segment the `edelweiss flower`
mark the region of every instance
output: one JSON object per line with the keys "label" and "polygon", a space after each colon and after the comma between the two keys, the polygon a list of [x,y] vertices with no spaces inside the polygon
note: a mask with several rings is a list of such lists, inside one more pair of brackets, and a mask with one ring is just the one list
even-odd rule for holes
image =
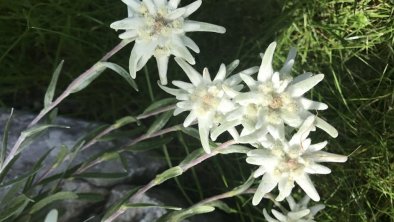
{"label": "edelweiss flower", "polygon": [[315,222],[314,217],[318,212],[325,208],[325,205],[321,204],[316,205],[309,208],[307,206],[310,200],[309,196],[305,196],[299,203],[295,203],[295,200],[290,196],[286,198],[286,199],[289,205],[291,211],[279,212],[274,209],[272,209],[272,213],[275,217],[276,219],[272,218],[267,212],[264,208],[263,212],[265,219],[269,222]]}
{"label": "edelweiss flower", "polygon": [[[190,110],[190,113],[184,121],[184,126],[187,127],[191,125],[196,119],[198,123],[199,132],[203,148],[208,153],[210,153],[209,138],[210,129],[222,121],[224,115],[235,108],[235,104],[232,102],[231,98],[235,92],[241,90],[243,86],[239,84],[242,80],[239,76],[241,74],[246,75],[250,75],[257,72],[257,68],[255,67],[245,70],[226,79],[226,78],[235,68],[238,65],[239,61],[237,60],[230,64],[228,69],[223,63],[220,67],[216,77],[212,80],[207,68],[205,68],[202,75],[199,73],[183,60],[175,57],[176,61],[181,67],[187,75],[191,82],[190,84],[182,81],[173,81],[172,83],[181,89],[173,89],[163,86],[159,86],[165,91],[175,96],[180,102],[177,103],[177,107],[174,112],[174,115]],[[237,132],[234,128],[228,130],[235,137],[237,137]]]}
{"label": "edelweiss flower", "polygon": [[111,28],[118,30],[126,30],[118,37],[131,41],[136,41],[130,57],[129,66],[131,77],[136,78],[136,72],[142,68],[153,55],[157,61],[160,79],[163,85],[167,84],[167,68],[170,54],[184,59],[191,64],[195,63],[194,58],[187,48],[187,47],[199,54],[199,48],[195,42],[184,34],[187,32],[196,32],[194,31],[208,32],[225,33],[225,28],[211,24],[189,20],[186,18],[196,11],[202,4],[201,0],[196,1],[184,7],[178,8],[180,0],[122,0],[128,7],[128,18],[112,23]]}
{"label": "edelweiss flower", "polygon": [[[279,72],[273,70],[272,61],[276,43],[274,42],[270,44],[262,58],[262,62],[256,81],[251,76],[239,75],[251,90],[249,92],[241,93],[234,98],[235,102],[239,104],[239,108],[228,114],[226,118],[228,122],[213,133],[216,136],[230,128],[240,124],[244,127],[241,136],[253,134],[255,137],[249,137],[250,139],[263,137],[269,132],[275,139],[283,139],[285,132],[285,124],[294,128],[298,128],[308,116],[314,115],[307,110],[323,110],[329,108],[326,104],[309,100],[302,96],[317,84],[324,78],[324,74],[313,75],[310,73],[303,74],[293,79],[289,74],[293,64],[296,53],[295,49],[290,50],[286,63]],[[335,138],[338,134],[336,129],[320,118],[316,118],[315,125],[324,130]],[[248,143],[253,142],[249,140]]]}
{"label": "edelweiss flower", "polygon": [[323,162],[345,162],[348,157],[321,151],[327,145],[327,141],[311,145],[311,140],[307,138],[310,132],[315,130],[314,123],[316,116],[310,116],[304,122],[296,134],[294,134],[290,141],[282,140],[276,140],[270,136],[267,137],[266,148],[259,148],[248,152],[247,163],[260,166],[254,173],[254,177],[258,177],[264,175],[260,184],[253,198],[253,204],[256,205],[260,202],[264,195],[271,191],[278,185],[279,190],[279,194],[276,200],[280,201],[289,196],[294,186],[294,181],[302,188],[309,197],[315,201],[319,201],[320,198],[308,174],[329,174],[332,170],[318,163]]}

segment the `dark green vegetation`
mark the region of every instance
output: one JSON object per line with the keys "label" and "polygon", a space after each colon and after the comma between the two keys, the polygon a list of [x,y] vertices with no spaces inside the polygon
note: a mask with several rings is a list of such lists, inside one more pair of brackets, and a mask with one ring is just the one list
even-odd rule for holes
{"label": "dark green vegetation", "polygon": [[[394,221],[394,82],[394,5],[391,1],[367,0],[354,1],[304,0],[295,1],[253,0],[206,0],[198,12],[193,15],[192,19],[222,25],[227,28],[227,35],[196,33],[191,36],[201,48],[201,53],[196,56],[198,70],[208,66],[213,74],[221,62],[228,63],[237,58],[241,59],[241,68],[260,65],[259,55],[272,40],[278,41],[276,59],[278,68],[292,45],[299,49],[294,74],[310,71],[316,73],[324,73],[326,77],[314,90],[312,97],[329,104],[330,109],[320,114],[339,130],[340,136],[336,139],[330,139],[328,148],[331,152],[349,155],[349,161],[344,164],[327,164],[334,172],[327,176],[312,176],[327,208],[318,215],[318,221]],[[106,0],[82,0],[78,1],[62,0],[0,0],[0,106],[38,112],[41,108],[46,88],[50,81],[52,71],[63,58],[65,63],[57,91],[61,91],[73,79],[119,42],[116,33],[108,27],[110,23],[125,17],[125,7],[120,1]],[[122,116],[137,114],[149,106],[152,100],[169,97],[157,87],[158,76],[155,62],[151,60],[146,69],[136,74],[140,92],[136,93],[118,76],[108,71],[82,92],[71,96],[60,107],[60,113],[69,116],[111,123]],[[243,155],[219,156],[198,167],[191,173],[181,176],[177,182],[168,186],[178,186],[189,200],[196,201],[231,189],[247,179],[251,170],[245,167]],[[198,146],[199,142],[179,133],[171,133],[176,139],[163,150],[163,155],[173,164],[177,164],[185,154]],[[249,195],[228,200],[229,205],[237,209],[237,221],[263,221],[262,206],[252,207]],[[126,67],[131,45],[110,60]],[[187,78],[171,60],[168,80]],[[323,133],[317,133],[316,138],[323,140],[329,137]],[[174,118],[168,125],[179,123],[179,119]]]}

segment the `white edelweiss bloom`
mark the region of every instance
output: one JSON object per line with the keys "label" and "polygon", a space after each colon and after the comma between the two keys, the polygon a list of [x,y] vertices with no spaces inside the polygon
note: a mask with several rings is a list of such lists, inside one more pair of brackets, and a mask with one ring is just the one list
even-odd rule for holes
{"label": "white edelweiss bloom", "polygon": [[299,203],[296,203],[294,199],[290,196],[286,198],[290,208],[290,211],[281,212],[277,211],[274,209],[272,209],[272,213],[276,219],[272,218],[267,212],[264,208],[263,212],[265,219],[269,222],[315,222],[314,217],[318,212],[325,208],[325,204],[318,204],[308,208],[308,204],[310,200],[309,196],[305,196]]}
{"label": "white edelweiss bloom", "polygon": [[[188,128],[196,119],[198,124],[199,132],[203,148],[208,153],[210,153],[209,138],[210,129],[221,123],[225,114],[231,111],[235,108],[235,105],[231,99],[234,93],[242,89],[241,80],[238,73],[227,78],[239,63],[238,59],[227,67],[222,63],[216,76],[212,81],[212,79],[207,68],[205,68],[202,75],[182,59],[174,58],[187,75],[191,82],[191,83],[180,81],[173,81],[172,84],[180,88],[178,89],[173,89],[160,85],[161,88],[168,93],[174,95],[180,102],[177,103],[177,107],[174,112],[174,116],[185,111],[190,111],[190,113],[184,121],[184,126]],[[239,73],[251,74],[257,72],[256,66],[241,72]],[[229,130],[233,137],[237,137],[237,132],[235,128]]]}
{"label": "white edelweiss bloom", "polygon": [[265,143],[266,148],[259,148],[248,152],[246,162],[260,167],[253,174],[256,178],[264,175],[252,200],[253,204],[256,205],[260,202],[264,195],[271,192],[278,184],[279,194],[276,200],[280,201],[289,196],[296,182],[305,192],[309,197],[315,201],[319,201],[320,198],[308,174],[328,174],[332,171],[319,163],[321,162],[345,162],[348,158],[345,156],[329,153],[321,150],[327,145],[327,141],[315,144],[311,144],[311,139],[307,138],[310,132],[315,130],[314,124],[316,116],[309,116],[299,129],[292,137],[290,141],[274,139],[272,136],[267,136]]}
{"label": "white edelweiss bloom", "polygon": [[129,64],[129,68],[132,78],[136,78],[136,72],[142,68],[152,56],[156,57],[161,83],[167,85],[167,74],[168,62],[170,55],[182,58],[192,64],[196,63],[188,48],[199,54],[199,48],[195,42],[184,34],[188,32],[208,32],[225,33],[225,28],[217,25],[189,20],[186,18],[196,11],[201,5],[202,1],[198,0],[188,5],[178,8],[180,0],[121,0],[128,6],[128,17],[122,20],[113,23],[109,26],[116,30],[125,30],[125,32],[119,35],[119,38],[136,42],[131,53]]}
{"label": "white edelweiss bloom", "polygon": [[[235,102],[239,104],[239,108],[233,111],[227,115],[226,120],[232,123],[231,127],[238,125],[243,125],[243,130],[241,136],[253,134],[255,136],[249,139],[264,137],[267,133],[278,139],[284,139],[285,131],[285,124],[293,128],[298,128],[308,116],[314,115],[308,110],[324,110],[328,108],[326,104],[308,99],[302,96],[317,84],[324,78],[324,74],[313,75],[310,73],[305,73],[293,79],[289,74],[293,65],[296,54],[296,49],[290,50],[287,60],[280,71],[273,71],[272,62],[276,43],[274,42],[270,44],[262,58],[262,63],[258,72],[257,81],[250,76],[240,75],[241,79],[246,83],[250,90],[249,92],[240,93],[234,98]],[[320,118],[316,118],[315,125],[334,137],[338,135],[337,130],[329,124]],[[253,143],[252,139],[244,142]],[[221,131],[227,130],[222,127]]]}

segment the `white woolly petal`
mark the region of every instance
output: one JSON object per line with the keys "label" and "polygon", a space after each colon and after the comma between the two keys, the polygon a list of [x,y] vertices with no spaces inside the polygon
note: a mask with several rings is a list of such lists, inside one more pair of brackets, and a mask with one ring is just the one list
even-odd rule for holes
{"label": "white woolly petal", "polygon": [[284,125],[282,122],[281,124],[275,125],[268,125],[267,130],[268,128],[268,132],[276,139],[283,140],[285,139],[285,130]]}
{"label": "white woolly petal", "polygon": [[185,127],[187,127],[191,125],[193,121],[197,119],[197,116],[195,112],[193,111],[192,110],[186,118],[183,125]]}
{"label": "white woolly petal", "polygon": [[172,8],[174,9],[177,8],[181,0],[169,0],[168,5]]}
{"label": "white woolly petal", "polygon": [[129,6],[134,12],[139,12],[141,2],[136,0],[120,0]]}
{"label": "white woolly petal", "polygon": [[178,108],[175,108],[174,112],[174,116],[176,116],[185,111],[189,109],[185,109],[177,107]]}
{"label": "white woolly petal", "polygon": [[119,38],[122,39],[132,39],[136,37],[137,37],[138,34],[136,30],[129,30],[119,35]]}
{"label": "white woolly petal", "polygon": [[322,119],[318,117],[316,117],[315,123],[316,127],[320,128],[321,129],[330,135],[331,137],[336,138],[338,135],[338,131],[331,125]]}
{"label": "white woolly petal", "polygon": [[287,221],[287,220],[286,216],[274,209],[271,210],[272,213],[278,220],[283,221]]}
{"label": "white woolly petal", "polygon": [[151,54],[145,54],[138,60],[136,68],[137,71],[141,70],[146,64],[148,61],[153,55],[152,53],[154,52],[149,53]]}
{"label": "white woolly petal", "polygon": [[184,45],[192,50],[197,53],[201,52],[200,51],[200,50],[197,44],[190,38],[184,35],[183,35],[180,37],[183,42]]}
{"label": "white woolly petal", "polygon": [[183,102],[179,102],[175,105],[178,107],[184,109],[188,109],[190,110],[192,106],[193,103],[190,101],[181,101]]}
{"label": "white woolly petal", "polygon": [[192,83],[192,84],[196,86],[199,85],[202,80],[202,78],[201,74],[196,71],[193,67],[186,63],[183,59],[177,58],[175,58],[175,59],[178,64],[184,71]]}
{"label": "white woolly petal", "polygon": [[126,18],[119,21],[114,22],[109,26],[113,29],[117,30],[121,29],[123,30],[138,29],[142,24],[143,26],[143,22],[141,18],[137,17],[136,18],[132,17],[133,18]]}
{"label": "white woolly petal", "polygon": [[303,97],[299,100],[304,109],[309,110],[324,110],[328,108],[328,106],[324,103],[314,101],[307,99]]}
{"label": "white woolly petal", "polygon": [[155,5],[158,7],[156,8],[158,8],[165,5],[167,1],[168,0],[153,0]]}
{"label": "white woolly petal", "polygon": [[240,78],[246,83],[249,88],[254,88],[252,87],[256,86],[257,83],[251,76],[243,74],[239,74]]}
{"label": "white woolly petal", "polygon": [[296,203],[293,197],[292,196],[288,196],[287,198],[286,196],[286,199],[288,203],[291,210],[294,210],[296,206]]}
{"label": "white woolly petal", "polygon": [[173,38],[171,38],[171,44],[170,46],[172,54],[173,54],[177,57],[185,59],[188,63],[193,64],[191,65],[195,64],[195,59],[187,48],[183,43],[181,39],[177,37],[173,36]]}
{"label": "white woolly petal", "polygon": [[292,82],[292,84],[294,84],[300,82],[309,78],[313,76],[313,74],[309,72],[305,72],[307,73],[304,73],[295,77]]}
{"label": "white woolly petal", "polygon": [[295,178],[296,183],[299,185],[310,198],[315,201],[319,201],[320,199],[320,197],[315,188],[312,182],[307,174],[303,174]]}
{"label": "white woolly petal", "polygon": [[184,22],[184,26],[183,28],[185,32],[211,32],[220,33],[222,34],[226,32],[226,30],[224,27],[208,23],[201,22],[189,20],[188,20]]}
{"label": "white woolly petal", "polygon": [[242,104],[256,103],[254,102],[256,102],[256,98],[258,98],[258,94],[254,92],[245,92],[240,94],[234,98],[236,102],[238,102]]}
{"label": "white woolly petal", "polygon": [[308,153],[304,155],[306,158],[310,158],[312,160],[316,162],[337,162],[342,163],[347,161],[347,156],[345,156],[337,154],[330,153],[323,151],[316,151],[318,152]]}
{"label": "white woolly petal", "polygon": [[278,184],[279,194],[276,198],[275,200],[277,201],[281,201],[283,200],[290,195],[292,190],[295,185],[294,186],[294,181],[290,180],[288,176],[282,176]]}
{"label": "white woolly petal", "polygon": [[169,56],[158,56],[160,57],[156,57],[158,68],[160,80],[162,85],[166,85],[167,83],[167,72],[168,66]]}
{"label": "white woolly petal", "polygon": [[256,178],[257,178],[263,175],[266,171],[266,169],[262,166],[261,166],[253,173],[253,177]]}
{"label": "white woolly petal", "polygon": [[151,15],[155,15],[156,13],[156,7],[152,0],[142,0],[142,1],[146,6],[148,10]]}
{"label": "white woolly petal", "polygon": [[298,113],[285,112],[281,112],[281,117],[286,124],[292,127],[296,128],[300,127],[300,126],[303,122],[303,120]]}
{"label": "white woolly petal", "polygon": [[292,67],[294,63],[297,52],[297,49],[295,48],[291,48],[288,54],[286,61],[284,65],[281,69],[280,72],[282,76],[286,76],[290,74]]}
{"label": "white woolly petal", "polygon": [[315,216],[317,213],[325,208],[325,205],[323,204],[320,204],[310,207],[310,214],[313,216]]}
{"label": "white woolly petal", "polygon": [[236,128],[234,126],[233,128],[231,128],[228,130],[229,134],[234,138],[232,139],[237,140],[239,138],[239,134]]}
{"label": "white woolly petal", "polygon": [[279,222],[277,220],[273,218],[267,213],[266,209],[263,209],[263,214],[265,218],[267,221],[268,222]]}
{"label": "white woolly petal", "polygon": [[290,212],[286,215],[294,221],[298,220],[306,216],[310,213],[310,210],[309,209],[305,209],[303,210]]}
{"label": "white woolly petal", "polygon": [[252,204],[256,206],[257,205],[260,203],[265,194],[269,193],[269,192],[275,188],[278,182],[278,181],[277,177],[273,176],[272,174],[266,173],[263,177],[261,182],[260,183],[252,200]]}
{"label": "white woolly petal", "polygon": [[203,73],[203,80],[208,82],[212,82],[210,74],[208,68],[204,68]]}
{"label": "white woolly petal", "polygon": [[326,141],[324,141],[322,142],[310,145],[308,149],[307,148],[307,152],[313,152],[318,151],[324,148],[329,143]]}
{"label": "white woolly petal", "polygon": [[217,74],[214,79],[214,81],[223,80],[224,80],[224,79],[226,76],[226,66],[223,64],[221,64]]}
{"label": "white woolly petal", "polygon": [[228,99],[222,99],[219,104],[218,109],[217,107],[217,111],[222,112],[220,113],[225,114],[233,110],[235,105],[234,105],[233,101],[232,101]]}
{"label": "white woolly petal", "polygon": [[235,60],[228,65],[227,64],[226,71],[227,75],[230,75],[238,66],[240,62],[240,60],[236,59],[238,60]]}
{"label": "white woolly petal", "polygon": [[325,78],[323,74],[317,74],[319,75],[315,75],[309,78],[291,85],[287,88],[287,92],[293,97],[297,97],[301,96],[312,88]]}
{"label": "white woolly petal", "polygon": [[200,0],[198,0],[184,7],[186,10],[185,15],[184,13],[184,17],[188,17],[189,16],[197,10],[198,10],[198,7],[199,9],[202,3],[202,1]]}
{"label": "white woolly petal", "polygon": [[200,138],[202,145],[202,146],[206,153],[211,153],[211,151],[209,143],[209,133],[210,129],[209,125],[211,124],[209,119],[205,118],[199,118],[198,121],[198,125]]}
{"label": "white woolly petal", "polygon": [[330,174],[331,172],[331,170],[329,168],[319,164],[313,163],[309,165],[303,170],[307,173],[310,174]]}
{"label": "white woolly petal", "polygon": [[158,84],[161,89],[166,92],[172,95],[177,96],[184,94],[184,91],[183,90],[175,89],[170,88],[162,85],[160,84]]}
{"label": "white woolly petal", "polygon": [[177,9],[168,14],[166,17],[168,20],[173,20],[177,19],[181,17],[185,14],[186,10],[184,8],[180,8],[178,9]]}
{"label": "white woolly petal", "polygon": [[171,82],[173,83],[172,84],[186,91],[191,92],[193,91],[195,87],[194,86],[193,84],[184,82],[183,81],[175,80]]}
{"label": "white woolly petal", "polygon": [[259,81],[264,82],[270,79],[273,72],[272,61],[275,49],[277,44],[275,43],[277,42],[274,42],[270,44],[266,50],[262,59],[262,63],[260,67],[259,72],[257,77]]}
{"label": "white woolly petal", "polygon": [[226,95],[230,97],[231,98],[233,98],[239,95],[241,93],[237,91],[230,87],[226,85],[222,85],[222,88]]}
{"label": "white woolly petal", "polygon": [[298,130],[297,133],[294,134],[289,142],[291,145],[299,144],[308,137],[309,133],[313,130],[314,130],[314,125],[313,125],[315,121],[315,116],[312,115],[307,118]]}

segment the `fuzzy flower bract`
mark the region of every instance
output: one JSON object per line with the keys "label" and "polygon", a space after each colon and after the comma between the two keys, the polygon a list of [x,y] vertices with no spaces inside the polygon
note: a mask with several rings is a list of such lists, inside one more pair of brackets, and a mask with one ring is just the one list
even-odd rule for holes
{"label": "fuzzy flower bract", "polygon": [[167,73],[168,63],[170,55],[185,59],[191,64],[195,64],[195,60],[189,50],[190,49],[197,53],[200,51],[196,43],[190,38],[186,36],[186,32],[208,32],[225,33],[225,28],[215,25],[207,23],[194,21],[186,19],[201,6],[202,1],[198,0],[190,4],[183,7],[178,7],[180,0],[121,0],[128,6],[128,17],[122,20],[112,23],[110,27],[116,30],[126,30],[118,37],[127,40],[131,42],[135,40],[135,44],[131,53],[129,63],[129,68],[130,74],[134,79],[136,76],[136,72],[144,67],[148,60],[153,56],[156,58],[160,79],[163,85],[167,84]]}
{"label": "fuzzy flower bract", "polygon": [[260,166],[253,174],[256,178],[264,175],[251,202],[256,205],[260,202],[264,195],[272,191],[277,185],[279,190],[279,194],[276,198],[277,201],[281,201],[290,195],[292,190],[296,183],[302,188],[309,197],[315,201],[320,201],[319,195],[308,174],[328,174],[332,171],[319,163],[324,162],[345,162],[348,158],[345,156],[329,153],[321,150],[327,145],[327,141],[311,144],[311,139],[307,138],[311,131],[315,130],[314,122],[316,117],[311,115],[304,122],[297,132],[292,137],[290,141],[273,139],[270,135],[265,142],[265,148],[259,148],[248,152],[247,163]]}
{"label": "fuzzy flower bract", "polygon": [[[186,62],[182,59],[176,58],[176,61],[181,67],[187,75],[191,82],[191,83],[180,81],[173,81],[172,83],[180,89],[174,89],[163,86],[160,87],[165,91],[175,96],[180,102],[177,103],[177,107],[174,112],[175,115],[185,111],[190,111],[184,122],[184,126],[188,128],[196,119],[198,125],[201,142],[204,149],[208,154],[210,152],[209,139],[210,129],[219,124],[223,121],[225,115],[236,107],[231,98],[234,96],[234,93],[242,89],[241,80],[240,75],[250,75],[257,72],[257,68],[253,67],[236,74],[228,77],[237,66],[240,61],[236,60],[227,67],[223,63],[220,67],[214,79],[212,79],[207,68],[204,69],[203,74],[198,72]],[[237,137],[237,132],[235,128],[228,130],[235,137]]]}
{"label": "fuzzy flower bract", "polygon": [[290,212],[283,208],[284,212],[280,212],[274,209],[272,209],[272,213],[276,219],[272,218],[267,212],[264,208],[263,212],[265,219],[269,222],[315,222],[314,217],[318,212],[325,208],[325,205],[321,204],[318,204],[308,208],[308,204],[310,200],[309,196],[305,196],[300,202],[296,203],[293,197],[290,196],[286,198],[290,208]]}

